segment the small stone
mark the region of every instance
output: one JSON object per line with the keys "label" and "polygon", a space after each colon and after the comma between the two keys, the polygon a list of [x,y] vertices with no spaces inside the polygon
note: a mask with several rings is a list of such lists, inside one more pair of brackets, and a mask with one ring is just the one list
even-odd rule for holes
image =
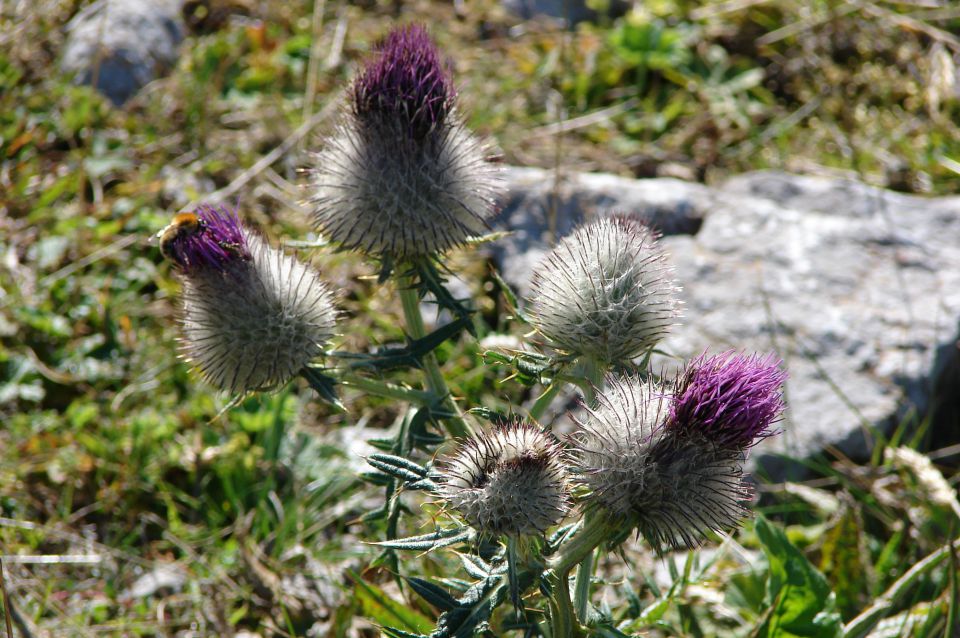
{"label": "small stone", "polygon": [[185,34],[180,14],[181,0],[99,0],[76,15],[66,27],[68,34],[61,62],[61,69],[66,73],[75,75],[75,83],[93,85],[108,97],[114,105],[121,106],[146,84],[168,72],[175,65],[178,55],[178,47]]}
{"label": "small stone", "polygon": [[161,564],[139,578],[118,598],[122,601],[140,599],[156,595],[162,595],[166,593],[175,593],[182,590],[187,580],[187,572],[181,567],[170,564]]}

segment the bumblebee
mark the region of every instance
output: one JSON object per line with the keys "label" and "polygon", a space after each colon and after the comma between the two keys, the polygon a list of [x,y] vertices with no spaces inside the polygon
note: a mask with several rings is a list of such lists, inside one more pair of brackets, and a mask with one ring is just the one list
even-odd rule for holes
{"label": "bumblebee", "polygon": [[196,213],[183,212],[176,214],[170,224],[157,233],[160,251],[164,258],[181,263],[175,247],[175,243],[183,238],[204,232],[205,222]]}

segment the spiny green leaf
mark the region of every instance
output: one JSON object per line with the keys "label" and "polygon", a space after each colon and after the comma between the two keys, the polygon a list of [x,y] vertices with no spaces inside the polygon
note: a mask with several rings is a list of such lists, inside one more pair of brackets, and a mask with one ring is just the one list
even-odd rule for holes
{"label": "spiny green leaf", "polygon": [[407,490],[418,490],[432,492],[436,492],[439,490],[439,486],[431,479],[424,479],[406,484]]}
{"label": "spiny green leaf", "polygon": [[446,441],[446,437],[427,431],[421,432],[411,432],[411,438],[415,447],[426,450],[432,450]]}
{"label": "spiny green leaf", "polygon": [[405,578],[414,591],[422,597],[430,604],[442,612],[452,610],[458,606],[458,601],[448,592],[438,585],[426,580],[414,577]]}
{"label": "spiny green leaf", "polygon": [[421,466],[402,457],[384,454],[374,454],[367,457],[367,463],[378,470],[385,473],[405,481],[414,482],[427,478],[427,470]]}
{"label": "spiny green leaf", "polygon": [[842,623],[840,615],[836,610],[835,596],[825,578],[788,539],[783,531],[773,526],[761,516],[756,519],[755,530],[769,562],[769,575],[767,591],[767,604],[773,609],[757,633],[758,637],[798,638],[803,637],[829,638],[842,635]]}
{"label": "spiny green leaf", "polygon": [[491,275],[504,296],[511,312],[518,320],[525,324],[531,324],[530,320],[521,309],[516,293],[508,283],[502,278],[500,274],[495,268],[491,268]]}
{"label": "spiny green leaf", "polygon": [[348,575],[355,585],[354,590],[356,598],[360,604],[361,613],[374,622],[384,627],[396,627],[408,631],[423,633],[429,631],[434,624],[423,615],[405,604],[392,599],[381,589],[374,584],[364,581],[356,572],[350,571]]}
{"label": "spiny green leaf", "polygon": [[459,554],[461,562],[465,570],[472,578],[481,579],[489,577],[494,572],[493,567],[477,556],[472,554]]}
{"label": "spiny green leaf", "polygon": [[376,438],[374,439],[368,439],[367,442],[372,447],[385,452],[392,452],[396,443],[394,439],[384,438]]}
{"label": "spiny green leaf", "polygon": [[417,277],[417,285],[421,299],[427,292],[432,293],[439,307],[450,311],[457,319],[456,323],[461,323],[461,328],[465,328],[475,337],[477,336],[472,322],[471,315],[475,311],[461,300],[454,298],[445,285],[445,279],[438,269],[434,261],[426,259],[417,261],[414,267]]}
{"label": "spiny green leaf", "polygon": [[346,408],[340,401],[335,389],[337,382],[334,378],[324,374],[317,368],[306,366],[301,371],[301,375],[326,403],[332,406],[339,412],[345,412]]}
{"label": "spiny green leaf", "polygon": [[395,479],[387,474],[385,474],[378,472],[363,472],[358,475],[360,479],[370,484],[380,486],[385,486]]}
{"label": "spiny green leaf", "polygon": [[373,354],[363,354],[343,352],[331,353],[341,359],[352,360],[350,367],[355,369],[362,368],[384,371],[406,368],[421,368],[421,358],[430,353],[445,342],[458,336],[462,330],[472,324],[469,319],[460,318],[454,321],[444,325],[419,339],[407,339],[407,345],[403,347],[389,347],[380,349]]}
{"label": "spiny green leaf", "polygon": [[440,530],[427,534],[417,536],[378,542],[374,544],[385,548],[392,549],[418,551],[426,551],[451,546],[456,544],[470,542],[474,536],[474,532],[469,528],[458,527],[447,530]]}
{"label": "spiny green leaf", "polygon": [[435,631],[431,634],[431,638],[472,638],[477,630],[483,628],[489,620],[493,611],[508,594],[509,588],[500,576],[485,578],[470,588],[458,602],[458,606],[442,615],[439,620]]}

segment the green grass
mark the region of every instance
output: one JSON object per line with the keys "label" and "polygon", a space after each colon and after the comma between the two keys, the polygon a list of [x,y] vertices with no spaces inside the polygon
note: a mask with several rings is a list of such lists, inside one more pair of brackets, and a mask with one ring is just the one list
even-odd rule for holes
{"label": "green grass", "polygon": [[[436,620],[438,610],[399,585],[365,540],[381,538],[383,521],[363,521],[363,515],[382,502],[382,490],[356,478],[365,467],[343,443],[345,427],[387,430],[404,414],[398,402],[345,393],[346,416],[320,405],[302,382],[223,411],[229,401],[203,385],[176,356],[176,281],[151,239],[173,213],[226,187],[334,99],[374,40],[395,21],[387,4],[326,3],[315,102],[304,109],[305,73],[311,57],[311,3],[273,3],[260,23],[236,23],[186,40],[178,67],[119,110],[90,89],[73,86],[55,72],[63,25],[82,3],[46,0],[19,17],[0,11],[0,556],[44,556],[50,563],[4,561],[5,586],[21,626],[36,636],[230,635],[244,628],[267,635],[373,636],[376,622],[415,632]],[[537,23],[508,38],[508,21],[493,1],[472,3],[460,19],[446,2],[410,2],[432,22],[438,43],[451,55],[470,125],[497,141],[507,162],[564,168],[651,176],[663,164],[709,182],[740,171],[769,167],[855,175],[870,182],[941,194],[958,192],[958,101],[940,80],[960,31],[958,12],[915,4],[804,2],[706,4],[664,0],[629,18],[563,31]],[[614,556],[598,570],[608,607],[597,621],[598,635],[826,635],[809,613],[829,608],[823,627],[851,621],[924,558],[958,535],[957,512],[930,490],[930,481],[878,453],[874,464],[825,463],[807,488],[764,487],[760,521],[713,551],[674,558],[659,584],[652,579],[655,564],[641,545],[627,544],[630,571]],[[336,348],[358,352],[403,339],[395,294],[370,278],[376,269],[355,256],[324,249],[307,253],[338,291],[344,314]],[[306,154],[335,120],[328,116],[272,164],[230,190],[244,214],[273,238],[310,239],[309,223],[297,204]],[[957,551],[946,553],[879,613],[888,635],[947,636],[958,621]],[[467,340],[441,348],[440,360],[463,403],[504,412],[529,397],[530,389],[506,382],[506,368],[482,365],[477,346]],[[462,564],[451,555],[436,553],[404,560],[404,575],[415,573],[455,592],[466,583]],[[172,564],[185,576],[184,586],[135,599],[125,595],[141,574]],[[485,330],[521,334],[524,328],[497,311],[503,300],[476,284]],[[958,451],[936,458],[955,491]],[[466,251],[457,261],[479,282],[487,273]],[[436,507],[405,496],[412,511],[436,515]],[[776,586],[790,575],[805,584],[786,594]],[[346,30],[342,52],[330,54],[340,23]],[[405,518],[401,535],[425,533]],[[563,119],[572,121],[560,137],[549,129]],[[494,624],[510,623],[504,610]]]}

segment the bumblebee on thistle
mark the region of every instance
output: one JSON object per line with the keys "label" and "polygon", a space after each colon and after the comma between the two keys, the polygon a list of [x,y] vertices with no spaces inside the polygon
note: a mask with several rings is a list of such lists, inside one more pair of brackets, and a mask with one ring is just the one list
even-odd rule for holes
{"label": "bumblebee on thistle", "polygon": [[486,147],[465,128],[455,108],[456,94],[447,65],[423,26],[411,25],[394,29],[379,43],[348,92],[348,109],[335,133],[315,156],[311,197],[314,225],[344,247],[385,259],[406,260],[436,255],[487,231],[499,186],[495,168],[486,160]]}
{"label": "bumblebee on thistle", "polygon": [[232,393],[266,390],[286,383],[322,352],[333,333],[336,312],[332,294],[313,269],[267,244],[260,236],[244,227],[234,211],[205,205],[192,212],[179,213],[158,235],[161,253],[174,264],[182,278],[181,348],[184,358],[192,363],[212,385]]}

